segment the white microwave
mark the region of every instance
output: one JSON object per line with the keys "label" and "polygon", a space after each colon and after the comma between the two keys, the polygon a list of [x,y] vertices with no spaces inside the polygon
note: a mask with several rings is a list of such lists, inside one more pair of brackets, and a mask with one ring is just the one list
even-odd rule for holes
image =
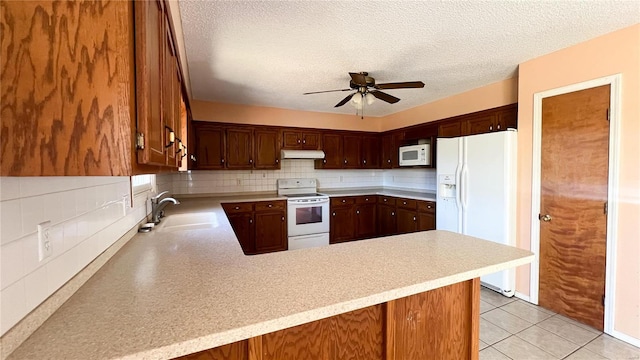
{"label": "white microwave", "polygon": [[399,166],[426,166],[431,165],[430,144],[421,144],[417,145],[403,146],[399,148]]}

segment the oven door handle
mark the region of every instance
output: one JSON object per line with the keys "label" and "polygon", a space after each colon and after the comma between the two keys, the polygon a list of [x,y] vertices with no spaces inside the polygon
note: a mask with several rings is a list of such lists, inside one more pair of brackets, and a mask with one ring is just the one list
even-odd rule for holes
{"label": "oven door handle", "polygon": [[298,206],[303,206],[321,204],[328,203],[329,201],[329,199],[317,199],[319,200],[307,201],[301,201],[299,202],[295,200],[294,200],[288,203],[291,205]]}

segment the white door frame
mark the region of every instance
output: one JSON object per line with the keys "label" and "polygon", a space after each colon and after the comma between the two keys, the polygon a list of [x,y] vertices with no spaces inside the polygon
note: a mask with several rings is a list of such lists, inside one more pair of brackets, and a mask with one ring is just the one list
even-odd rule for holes
{"label": "white door frame", "polygon": [[530,301],[538,305],[539,287],[539,273],[540,231],[538,215],[540,211],[541,163],[542,100],[545,98],[568,93],[605,85],[610,85],[610,114],[608,188],[608,205],[606,251],[604,324],[604,331],[617,337],[620,334],[614,334],[615,291],[616,277],[615,271],[617,243],[618,199],[620,161],[619,154],[620,135],[619,130],[621,103],[621,74],[609,76],[587,81],[541,92],[534,94],[533,113],[533,158],[532,173],[531,242],[531,250],[536,255],[531,265],[530,278]]}

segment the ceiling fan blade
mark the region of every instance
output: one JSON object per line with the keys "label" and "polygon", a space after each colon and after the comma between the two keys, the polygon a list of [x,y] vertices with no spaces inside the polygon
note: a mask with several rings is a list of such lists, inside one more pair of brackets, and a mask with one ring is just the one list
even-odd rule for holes
{"label": "ceiling fan blade", "polygon": [[351,91],[352,89],[348,88],[350,89],[341,89],[333,90],[321,91],[311,92],[303,93],[303,95],[313,94],[324,93],[330,92],[347,91]]}
{"label": "ceiling fan blade", "polygon": [[344,105],[351,100],[351,98],[357,93],[355,92],[346,97],[333,107],[339,107]]}
{"label": "ceiling fan blade", "polygon": [[393,104],[394,103],[396,103],[401,100],[398,98],[383,92],[379,91],[370,91],[371,94],[377,98],[383,101]]}
{"label": "ceiling fan blade", "polygon": [[414,81],[412,82],[404,82],[388,83],[378,84],[374,86],[377,89],[389,89],[410,88],[422,88],[426,85],[421,81]]}
{"label": "ceiling fan blade", "polygon": [[351,76],[352,80],[353,83],[358,85],[366,87],[367,86],[366,77],[364,74],[358,73],[351,73],[350,71],[349,75]]}

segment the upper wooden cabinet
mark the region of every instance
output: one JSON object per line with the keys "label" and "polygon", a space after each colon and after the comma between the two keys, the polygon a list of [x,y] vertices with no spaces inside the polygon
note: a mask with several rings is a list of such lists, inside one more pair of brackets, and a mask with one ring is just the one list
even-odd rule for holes
{"label": "upper wooden cabinet", "polygon": [[[175,169],[180,157],[175,144],[171,144],[165,125],[169,120],[175,122],[182,96],[180,80],[176,78],[180,68],[174,47],[169,46],[173,40],[163,1],[115,1],[106,6],[100,2],[87,2],[80,6],[62,6],[56,1],[3,1],[0,23],[4,35],[1,40],[0,61],[2,104],[2,124],[0,176],[121,176]],[[144,144],[144,149],[137,150],[137,143]],[[174,136],[180,135],[175,124]]]}
{"label": "upper wooden cabinet", "polygon": [[404,131],[394,131],[392,132],[383,134],[381,138],[381,160],[380,166],[384,169],[399,168],[399,147],[403,144],[405,139],[405,135]]}
{"label": "upper wooden cabinet", "polygon": [[343,135],[343,164],[342,168],[351,169],[356,169],[362,167],[361,163],[361,159],[362,135]]}
{"label": "upper wooden cabinet", "polygon": [[438,125],[438,137],[457,137],[462,136],[463,132],[462,131],[462,122],[458,119],[453,119],[455,120],[446,121]]}
{"label": "upper wooden cabinet", "polygon": [[256,128],[254,131],[254,168],[259,169],[272,169],[280,167],[280,141],[281,131],[274,129],[260,129]]}
{"label": "upper wooden cabinet", "polygon": [[253,168],[253,130],[248,128],[228,128],[226,131],[226,154],[227,161],[226,165],[228,169],[249,169]]}
{"label": "upper wooden cabinet", "polygon": [[344,161],[343,156],[343,140],[342,135],[333,133],[324,133],[322,137],[323,150],[325,154],[325,159],[317,160],[315,167],[325,169],[341,169]]}
{"label": "upper wooden cabinet", "polygon": [[226,147],[225,142],[225,129],[221,126],[204,122],[196,122],[192,122],[193,132],[197,134],[193,140],[192,155],[190,158],[190,169],[199,170],[216,170],[225,168],[225,151]]}
{"label": "upper wooden cabinet", "polygon": [[282,149],[307,150],[319,150],[321,142],[320,141],[320,132],[312,131],[285,130],[282,133],[283,137]]}
{"label": "upper wooden cabinet", "polygon": [[360,163],[362,168],[376,169],[380,168],[381,164],[380,149],[380,137],[377,135],[362,135],[361,154],[361,159]]}

